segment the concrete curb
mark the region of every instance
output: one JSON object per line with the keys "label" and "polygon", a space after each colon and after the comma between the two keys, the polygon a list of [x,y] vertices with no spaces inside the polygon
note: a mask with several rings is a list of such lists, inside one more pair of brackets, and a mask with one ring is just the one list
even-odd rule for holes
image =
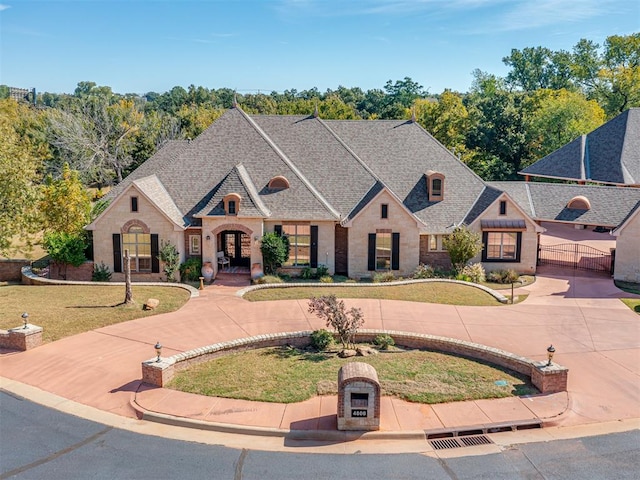
{"label": "concrete curb", "polygon": [[374,283],[322,283],[318,282],[310,283],[278,283],[254,285],[241,289],[236,292],[237,296],[242,297],[249,292],[262,289],[277,288],[312,287],[334,287],[343,288],[366,287],[364,288],[406,285],[420,283],[454,283],[473,287],[482,290],[496,298],[500,303],[507,304],[508,300],[504,295],[494,290],[482,285],[459,280],[445,279],[412,279],[410,280],[402,280],[390,282]]}

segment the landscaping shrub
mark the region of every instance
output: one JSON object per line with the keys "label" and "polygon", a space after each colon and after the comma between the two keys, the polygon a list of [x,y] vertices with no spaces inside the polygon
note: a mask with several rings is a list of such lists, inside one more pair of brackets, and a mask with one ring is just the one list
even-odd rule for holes
{"label": "landscaping shrub", "polygon": [[382,283],[391,282],[396,280],[394,273],[390,271],[385,271],[387,272],[383,272],[374,274],[373,279],[373,283]]}
{"label": "landscaping shrub", "polygon": [[198,281],[201,275],[202,263],[201,258],[193,257],[188,259],[180,265],[180,272],[182,281]]}
{"label": "landscaping shrub", "polygon": [[483,267],[481,263],[470,264],[465,266],[460,273],[464,276],[469,278],[471,282],[476,283],[480,283],[484,281],[486,277],[485,276],[485,272]]}
{"label": "landscaping shrub", "polygon": [[413,279],[427,279],[436,277],[436,273],[435,268],[430,265],[420,263],[416,269],[413,275]]}
{"label": "landscaping shrub", "polygon": [[319,351],[323,351],[327,349],[334,341],[333,336],[330,332],[325,329],[320,329],[312,332],[310,337],[311,345],[315,350]]}
{"label": "landscaping shrub", "polygon": [[319,281],[321,282],[319,283],[333,283],[334,281],[332,277],[328,275],[323,275],[325,276],[320,277]]}
{"label": "landscaping shrub", "polygon": [[278,276],[272,275],[265,275],[253,281],[257,284],[267,284],[280,283],[284,283],[283,279]]}
{"label": "landscaping shrub", "polygon": [[505,284],[509,284],[515,282],[519,279],[519,274],[515,271],[511,269],[506,270],[500,270],[489,272],[487,275],[487,280],[494,283]]}
{"label": "landscaping shrub", "polygon": [[390,347],[395,345],[395,341],[394,340],[390,335],[386,334],[379,334],[374,338],[373,343],[378,347],[383,350],[388,350],[389,348]]}
{"label": "landscaping shrub", "polygon": [[92,280],[98,282],[106,282],[110,281],[112,274],[108,266],[103,263],[102,261],[99,265],[94,263],[94,269],[92,275]]}
{"label": "landscaping shrub", "polygon": [[169,241],[162,240],[159,254],[157,258],[163,263],[163,272],[165,273],[167,282],[171,282],[176,281],[175,274],[180,270],[180,255],[176,246]]}
{"label": "landscaping shrub", "polygon": [[318,267],[316,269],[316,277],[322,279],[320,278],[327,276],[329,272],[329,271],[328,267],[324,265],[318,265]]}
{"label": "landscaping shrub", "polygon": [[302,279],[308,280],[313,278],[316,276],[311,268],[307,266],[303,268],[300,275]]}

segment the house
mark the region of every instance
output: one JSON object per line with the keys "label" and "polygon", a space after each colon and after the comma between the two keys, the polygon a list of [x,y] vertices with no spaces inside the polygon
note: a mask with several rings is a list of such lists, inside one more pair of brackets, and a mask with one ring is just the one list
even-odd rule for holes
{"label": "house", "polygon": [[621,223],[612,233],[616,238],[616,249],[614,279],[629,282],[640,283],[640,200]]}
{"label": "house", "polygon": [[640,187],[640,107],[627,110],[588,134],[580,137],[558,149],[519,172],[528,180],[532,177],[539,177],[575,181],[583,184],[587,182],[611,185]]}
{"label": "house", "polygon": [[290,243],[290,259],[283,269],[294,274],[304,267],[326,266],[330,272],[357,278],[370,277],[378,271],[391,271],[400,276],[410,276],[420,262],[449,267],[449,259],[441,240],[461,223],[482,234],[484,249],[475,261],[482,261],[486,270],[513,268],[522,273],[535,273],[538,236],[544,229],[508,193],[483,181],[413,120],[322,120],[317,113],[307,116],[248,115],[236,104],[194,140],[170,142],[109,192],[110,205],[87,229],[93,231],[94,261],[103,262],[114,272],[113,280],[122,279],[122,252],[129,250],[135,280],[158,280],[161,276],[157,253],[163,241],[177,245],[182,261],[193,256],[212,263],[215,271],[224,266],[215,261],[219,254],[229,259],[231,267],[248,267],[262,263],[260,240],[267,231],[287,235]]}

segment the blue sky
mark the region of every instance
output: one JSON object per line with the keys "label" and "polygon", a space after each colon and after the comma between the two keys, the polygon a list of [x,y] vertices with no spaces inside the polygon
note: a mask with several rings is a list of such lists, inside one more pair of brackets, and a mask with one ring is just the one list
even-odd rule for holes
{"label": "blue sky", "polygon": [[640,30],[640,2],[629,0],[172,0],[46,0],[0,0],[0,84],[52,92],[72,92],[80,80],[110,86],[118,93],[164,92],[175,86],[201,85],[210,88],[228,87],[242,92],[320,89],[344,87],[383,88],[386,82],[410,77],[434,94],[447,88],[466,92],[472,83],[472,71],[477,68],[503,77],[507,71],[501,60],[513,48],[536,46],[570,50],[581,37],[601,43],[610,35],[627,35]]}

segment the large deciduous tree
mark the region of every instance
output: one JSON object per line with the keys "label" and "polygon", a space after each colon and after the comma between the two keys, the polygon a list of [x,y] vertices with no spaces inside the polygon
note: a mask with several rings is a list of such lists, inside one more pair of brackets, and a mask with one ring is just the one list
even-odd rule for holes
{"label": "large deciduous tree", "polygon": [[41,200],[39,204],[39,208],[43,221],[42,226],[46,232],[55,232],[71,234],[82,234],[84,226],[91,221],[91,197],[80,180],[78,172],[70,169],[69,164],[64,164],[60,177],[55,179],[49,174],[42,186]]}
{"label": "large deciduous tree", "polygon": [[40,180],[44,162],[49,156],[48,147],[41,136],[43,130],[40,115],[28,106],[19,104],[14,100],[6,99],[0,101],[0,256],[8,256],[13,252],[14,240],[19,244],[29,247],[33,240],[33,235],[40,230],[36,208],[38,197],[37,185]]}

